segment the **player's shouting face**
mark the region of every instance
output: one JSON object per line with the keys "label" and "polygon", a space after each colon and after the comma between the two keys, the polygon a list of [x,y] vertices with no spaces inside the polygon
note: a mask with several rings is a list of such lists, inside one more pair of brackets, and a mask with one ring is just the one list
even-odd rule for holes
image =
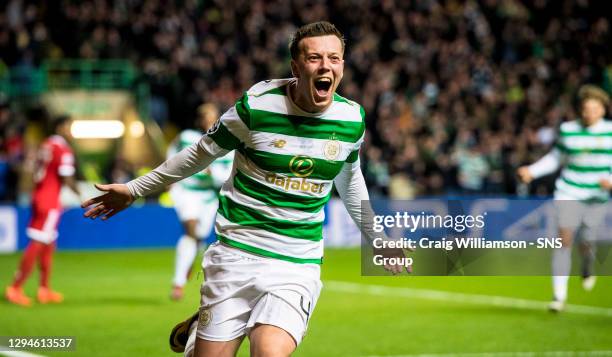
{"label": "player's shouting face", "polygon": [[333,96],[343,76],[344,61],[343,56],[343,48],[341,40],[336,35],[324,35],[326,36],[307,37],[302,39],[298,45],[300,50],[298,56],[291,61],[292,74],[298,79],[295,87],[291,89],[293,98],[299,107],[309,112],[321,112],[328,108],[331,104],[333,100]]}

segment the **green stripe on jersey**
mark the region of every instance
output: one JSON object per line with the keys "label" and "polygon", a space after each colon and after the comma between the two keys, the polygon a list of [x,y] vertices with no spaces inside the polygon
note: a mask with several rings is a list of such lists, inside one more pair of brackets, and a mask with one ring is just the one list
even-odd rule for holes
{"label": "green stripe on jersey", "polygon": [[194,184],[185,184],[182,186],[186,189],[194,191],[216,191],[214,187],[204,187]]}
{"label": "green stripe on jersey", "polygon": [[334,93],[333,96],[333,101],[340,102],[348,104],[350,104],[349,100],[341,96],[336,93]]}
{"label": "green stripe on jersey", "polygon": [[250,108],[248,104],[248,96],[246,92],[245,92],[243,96],[236,102],[235,107],[236,110],[238,115],[245,125],[250,129]]}
{"label": "green stripe on jersey", "polygon": [[264,170],[276,173],[281,173],[291,177],[305,177],[312,179],[333,180],[340,172],[344,163],[343,161],[334,161],[304,157],[304,161],[300,167],[304,172],[311,171],[310,175],[304,176],[298,176],[293,173],[290,166],[292,162],[295,168],[297,164],[295,159],[297,156],[270,153],[249,148],[245,148],[244,151],[245,156],[259,167]]}
{"label": "green stripe on jersey", "polygon": [[561,177],[562,180],[569,185],[579,188],[588,189],[601,189],[601,187],[599,183],[589,184],[583,183],[579,183],[571,180],[564,177]]}
{"label": "green stripe on jersey", "polygon": [[233,135],[225,126],[225,125],[220,122],[216,124],[219,126],[213,133],[209,133],[208,136],[212,138],[215,142],[218,145],[222,148],[230,151],[239,147],[240,145],[240,140]]}
{"label": "green stripe on jersey", "polygon": [[295,195],[271,188],[256,181],[237,169],[233,183],[235,188],[240,192],[261,202],[266,205],[270,206],[295,209],[302,211],[311,213],[318,212],[322,209],[329,199],[331,194],[331,189],[329,195],[321,198]]}
{"label": "green stripe on jersey", "polygon": [[222,195],[219,198],[219,206],[218,213],[230,221],[239,225],[258,228],[274,233],[298,239],[313,241],[320,241],[322,238],[322,222],[299,222],[273,218],[266,216],[259,211],[239,204]]}
{"label": "green stripe on jersey", "polygon": [[356,162],[359,156],[359,150],[354,150],[356,151],[352,151],[348,156],[346,160],[347,163],[352,163]]}
{"label": "green stripe on jersey", "polygon": [[351,121],[331,120],[318,118],[293,115],[288,115],[254,109],[250,111],[250,130],[281,134],[292,136],[318,139],[331,140],[333,139],[345,142],[354,143],[360,139],[364,131],[364,125],[363,121]]}
{"label": "green stripe on jersey", "polygon": [[184,149],[189,146],[193,145],[195,143],[191,141],[181,140],[179,144],[179,150],[177,151],[180,151]]}
{"label": "green stripe on jersey", "polygon": [[586,131],[574,132],[567,132],[561,131],[560,134],[563,137],[579,136],[592,137],[603,137],[612,136],[612,132],[608,132],[594,133]]}
{"label": "green stripe on jersey", "polygon": [[567,167],[569,170],[577,172],[608,172],[612,171],[610,166],[585,166],[581,165],[569,164]]}
{"label": "green stripe on jersey", "polygon": [[589,148],[577,149],[568,148],[559,142],[556,146],[558,149],[568,154],[574,154],[572,155],[579,154],[612,154],[612,149]]}
{"label": "green stripe on jersey", "polygon": [[263,256],[277,259],[295,263],[306,264],[322,264],[322,258],[314,258],[310,259],[306,258],[299,258],[283,255],[276,253],[263,249],[249,245],[236,241],[230,239],[221,235],[217,234],[217,239],[223,243],[235,248],[236,248],[252,253]]}

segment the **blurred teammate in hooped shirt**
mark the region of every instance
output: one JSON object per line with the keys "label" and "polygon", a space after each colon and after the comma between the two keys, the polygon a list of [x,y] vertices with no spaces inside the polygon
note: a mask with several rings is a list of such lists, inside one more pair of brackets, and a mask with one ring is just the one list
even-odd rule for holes
{"label": "blurred teammate in hooped shirt", "polygon": [[[203,244],[213,229],[218,207],[218,200],[217,196],[220,188],[231,174],[234,154],[231,152],[212,163],[208,168],[172,185],[170,192],[178,216],[184,228],[184,233],[177,242],[175,262],[175,270],[170,297],[174,300],[181,300],[184,294],[183,290],[189,276],[198,251],[198,245]],[[168,153],[168,158],[189,146],[199,142],[205,132],[213,127],[219,118],[219,111],[213,103],[204,103],[198,107],[198,114],[195,124],[196,129],[187,129],[181,132],[170,146]]]}
{"label": "blurred teammate in hooped shirt", "polygon": [[12,284],[5,289],[5,297],[11,303],[23,306],[31,306],[32,300],[23,291],[22,287],[31,273],[37,261],[40,269],[40,282],[37,297],[38,303],[59,303],[63,301],[63,295],[50,289],[49,281],[57,236],[57,227],[62,211],[60,200],[60,191],[64,183],[80,197],[75,178],[74,154],[67,140],[71,137],[70,130],[72,122],[68,116],[60,116],[51,123],[52,133],[42,144],[37,155],[37,160],[34,180],[35,186],[32,197],[32,215],[26,231],[30,241],[23,254]]}

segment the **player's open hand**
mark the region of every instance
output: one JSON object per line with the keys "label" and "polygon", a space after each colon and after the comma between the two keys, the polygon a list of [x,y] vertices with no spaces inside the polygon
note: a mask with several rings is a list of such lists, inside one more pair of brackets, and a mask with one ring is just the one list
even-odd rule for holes
{"label": "player's open hand", "polygon": [[532,181],[533,181],[533,177],[530,171],[529,170],[528,166],[521,166],[517,171],[517,175],[521,182],[528,184]]}
{"label": "player's open hand", "polygon": [[[405,262],[409,259],[406,257],[405,250],[400,248],[373,248],[374,255],[381,255],[385,260],[384,269],[394,274],[399,274],[406,270],[407,274],[412,272],[412,265],[406,266]],[[394,262],[396,264],[388,263],[390,262]]]}
{"label": "player's open hand", "polygon": [[125,184],[111,184],[105,185],[99,184],[95,184],[95,187],[99,190],[105,192],[104,194],[85,201],[81,205],[82,208],[88,208],[84,215],[86,217],[93,219],[100,217],[102,220],[106,220],[129,206],[134,200],[134,198],[129,191]]}

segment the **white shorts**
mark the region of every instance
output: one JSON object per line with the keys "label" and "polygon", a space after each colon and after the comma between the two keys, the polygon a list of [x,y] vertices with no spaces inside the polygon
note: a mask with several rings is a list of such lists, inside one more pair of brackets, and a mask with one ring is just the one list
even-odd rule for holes
{"label": "white shorts", "polygon": [[45,244],[49,244],[55,241],[58,236],[57,228],[61,214],[61,208],[57,207],[53,208],[43,207],[37,204],[32,204],[32,216],[26,230],[26,235],[31,239]]}
{"label": "white shorts", "polygon": [[210,233],[213,227],[218,207],[218,200],[215,193],[211,191],[204,191],[190,190],[186,189],[179,184],[175,184],[171,188],[169,192],[174,203],[174,207],[181,222],[192,220],[198,220],[196,232],[198,238],[205,239]]}
{"label": "white shorts", "polygon": [[206,250],[203,261],[203,267],[206,279],[201,288],[202,297],[197,332],[198,338],[210,341],[229,341],[249,333],[251,328],[257,324],[266,324],[276,326],[288,332],[298,345],[303,338],[321,290],[320,269],[319,264],[299,264],[252,254],[215,242]]}
{"label": "white shorts", "polygon": [[[581,228],[586,228],[596,233],[605,223],[605,219],[608,209],[608,203],[591,203],[579,201],[565,200],[555,200],[554,203],[557,223],[560,228],[570,229],[575,230]],[[584,237],[584,239],[591,240],[597,239],[596,238],[594,233]]]}

